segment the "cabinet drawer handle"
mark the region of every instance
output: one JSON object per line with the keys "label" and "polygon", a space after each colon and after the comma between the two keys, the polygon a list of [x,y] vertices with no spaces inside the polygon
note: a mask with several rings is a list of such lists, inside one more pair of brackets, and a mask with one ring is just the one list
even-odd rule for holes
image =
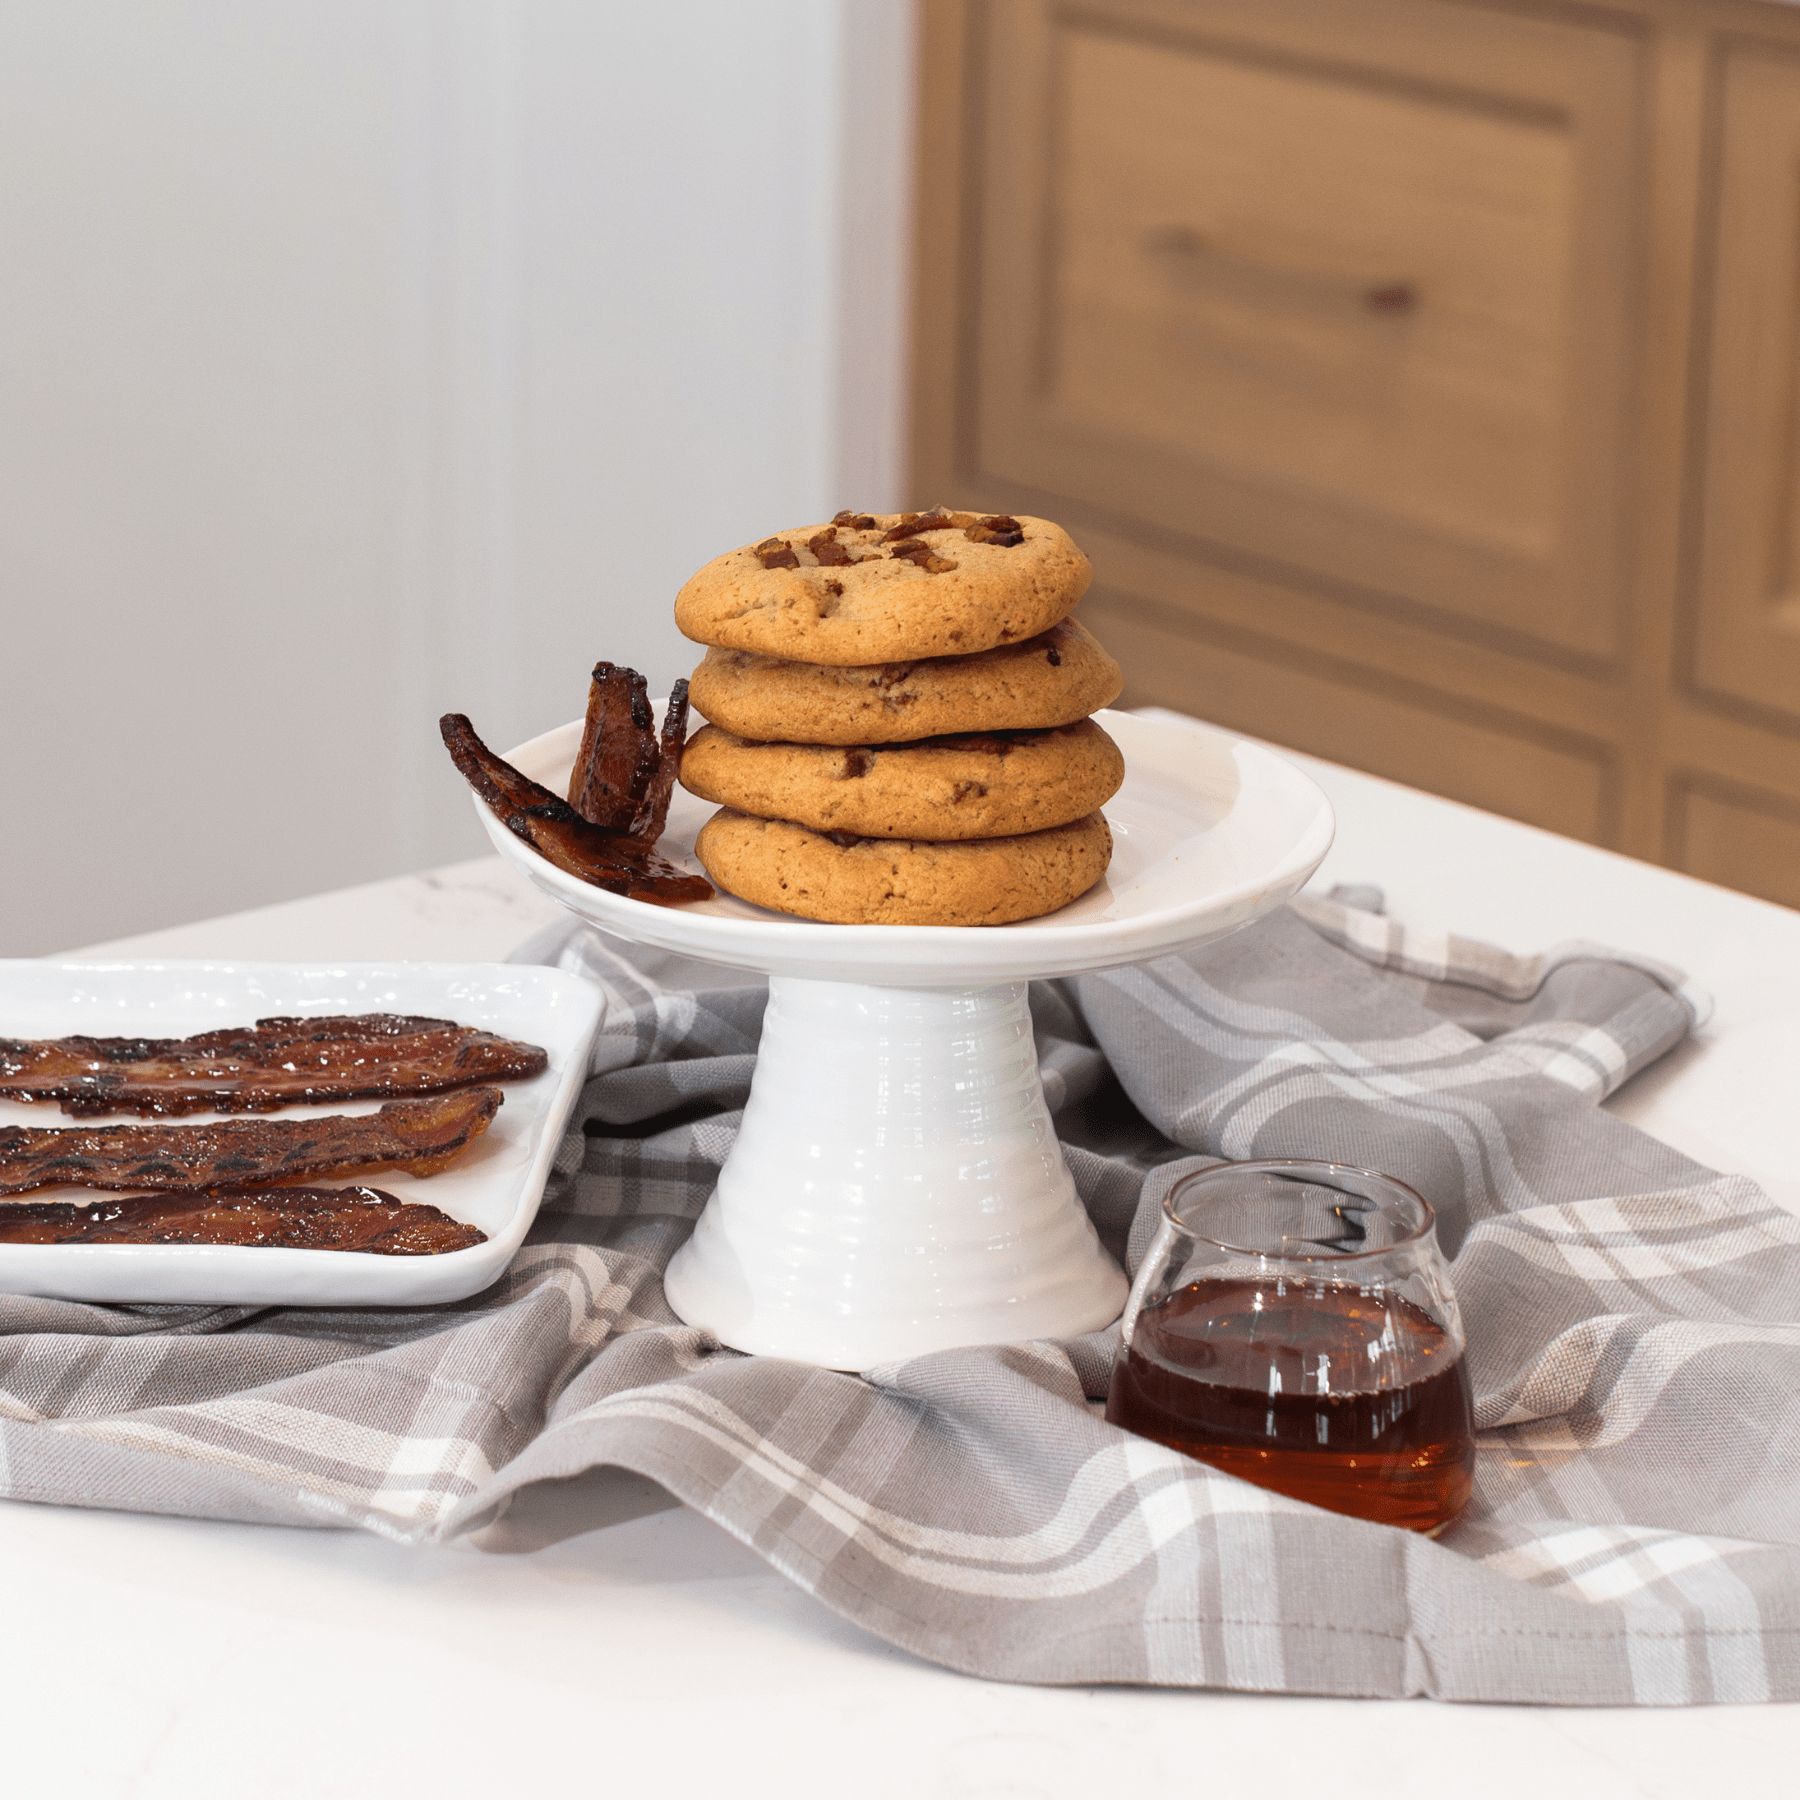
{"label": "cabinet drawer handle", "polygon": [[1367,281],[1322,271],[1306,271],[1260,261],[1219,247],[1188,226],[1170,226],[1147,231],[1142,241],[1145,252],[1193,274],[1212,272],[1222,281],[1271,291],[1284,290],[1298,298],[1341,303],[1353,302],[1372,312],[1391,315],[1410,313],[1421,303],[1416,284],[1404,279]]}

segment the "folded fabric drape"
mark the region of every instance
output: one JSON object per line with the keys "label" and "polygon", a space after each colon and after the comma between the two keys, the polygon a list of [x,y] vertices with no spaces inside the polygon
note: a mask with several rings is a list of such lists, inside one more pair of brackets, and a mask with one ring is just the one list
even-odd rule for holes
{"label": "folded fabric drape", "polygon": [[1117,1430],[1099,1417],[1117,1333],[939,1353],[854,1377],[727,1351],[668,1312],[660,1273],[708,1196],[747,1095],[765,998],[763,983],[558,924],[515,957],[575,969],[604,985],[608,1003],[593,1066],[531,1238],[500,1284],[465,1303],[406,1311],[125,1307],[0,1296],[0,1493],[30,1500],[296,1524],[361,1526],[407,1542],[434,1542],[490,1522],[520,1486],[609,1463],[653,1477],[860,1626],[938,1663],[994,1678],[1568,1704],[1800,1699],[1800,1224],[1745,1178],[1714,1174],[1599,1109],[1602,1097],[1682,1040],[1703,1004],[1671,969],[1582,944],[1530,959],[1392,923],[1365,890],[1358,906],[1306,898],[1217,945],[1032,991],[1046,1093],[1080,1191],[1107,1246],[1134,1267],[1172,1182],[1215,1157],[1326,1156],[1393,1173],[1433,1200],[1465,1315],[1481,1433],[1475,1502],[1437,1541],[1312,1510]]}

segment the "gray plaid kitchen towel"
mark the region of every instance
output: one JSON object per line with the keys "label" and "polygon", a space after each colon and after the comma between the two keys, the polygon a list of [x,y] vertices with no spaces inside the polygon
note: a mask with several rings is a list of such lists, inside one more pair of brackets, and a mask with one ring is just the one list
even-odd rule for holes
{"label": "gray plaid kitchen towel", "polygon": [[1474,1502],[1438,1541],[1314,1511],[1110,1427],[1099,1415],[1117,1332],[936,1354],[855,1377],[730,1352],[671,1318],[659,1274],[709,1194],[748,1090],[765,995],[760,983],[607,941],[571,923],[520,954],[591,975],[609,998],[594,1065],[531,1240],[496,1287],[456,1306],[376,1312],[98,1306],[0,1297],[0,1493],[39,1501],[362,1529],[432,1543],[489,1522],[521,1485],[613,1464],[653,1477],[861,1627],[955,1670],[1015,1680],[1574,1704],[1800,1699],[1800,1224],[1744,1179],[1710,1173],[1600,1110],[1596,1102],[1683,1037],[1696,1013],[1675,972],[1581,945],[1529,960],[1391,923],[1369,907],[1308,899],[1204,950],[1033,989],[1045,1087],[1080,1191],[1107,1245],[1133,1263],[1172,1181],[1210,1158],[1322,1154],[1392,1172],[1436,1202],[1468,1325],[1482,1437]]}

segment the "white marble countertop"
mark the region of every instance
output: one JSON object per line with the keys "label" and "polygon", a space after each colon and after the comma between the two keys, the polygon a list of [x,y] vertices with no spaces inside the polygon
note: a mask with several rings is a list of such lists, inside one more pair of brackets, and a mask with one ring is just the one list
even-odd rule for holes
{"label": "white marble countertop", "polygon": [[[1118,1689],[1049,1690],[968,1680],[886,1647],[793,1587],[722,1532],[636,1477],[603,1472],[529,1494],[482,1541],[420,1552],[355,1532],[289,1530],[0,1503],[0,1684],[11,1718],[11,1792],[84,1796],[490,1795],[557,1780],[611,1792],[1088,1800],[1125,1782],[1173,1793],[1420,1800],[1443,1793],[1685,1797],[1726,1783],[1740,1796],[1793,1792],[1800,1705],[1607,1711],[1322,1700]],[[1393,914],[1530,951],[1570,937],[1608,941],[1682,965],[1717,997],[1711,1024],[1609,1103],[1613,1110],[1710,1164],[1750,1173],[1800,1211],[1800,1170],[1790,1148],[1800,1056],[1800,915],[1333,766],[1300,757],[1338,809],[1339,838],[1315,885],[1366,880],[1385,887]],[[318,960],[497,960],[556,911],[491,858],[96,947],[86,954]]]}

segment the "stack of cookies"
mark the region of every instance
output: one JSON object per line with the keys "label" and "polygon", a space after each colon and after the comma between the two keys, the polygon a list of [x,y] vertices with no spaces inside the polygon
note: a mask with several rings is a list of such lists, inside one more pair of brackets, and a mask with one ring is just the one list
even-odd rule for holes
{"label": "stack of cookies", "polygon": [[1099,809],[1124,779],[1122,754],[1089,715],[1119,695],[1121,669],[1070,615],[1091,577],[1087,560],[1055,523],[1033,518],[933,511],[923,514],[839,514],[830,524],[787,531],[713,560],[683,587],[675,605],[677,627],[710,649],[690,682],[692,705],[711,722],[686,745],[679,772],[684,787],[724,808],[700,831],[695,852],[716,885],[753,903],[810,919],[848,923],[978,925],[1029,919],[1062,907],[1101,879],[1111,855],[1111,835]]}

